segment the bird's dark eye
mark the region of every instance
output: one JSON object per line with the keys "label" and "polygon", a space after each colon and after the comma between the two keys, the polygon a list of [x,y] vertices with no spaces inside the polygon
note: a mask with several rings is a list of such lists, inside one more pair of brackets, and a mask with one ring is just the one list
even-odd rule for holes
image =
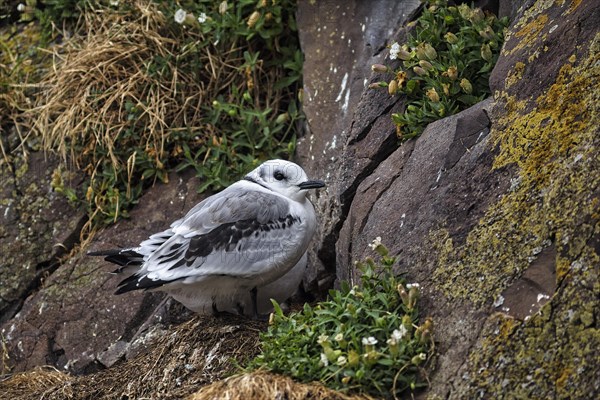
{"label": "bird's dark eye", "polygon": [[284,174],[280,171],[276,171],[274,174],[274,178],[279,181],[280,181],[286,178],[285,177]]}

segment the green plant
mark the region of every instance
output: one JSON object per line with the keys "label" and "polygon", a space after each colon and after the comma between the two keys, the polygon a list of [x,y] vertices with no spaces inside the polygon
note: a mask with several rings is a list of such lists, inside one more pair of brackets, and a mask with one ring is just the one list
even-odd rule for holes
{"label": "green plant", "polygon": [[499,19],[494,15],[464,4],[449,7],[447,0],[433,0],[427,2],[406,44],[393,43],[390,47],[390,60],[401,59],[403,64],[395,69],[378,63],[372,67],[375,72],[392,72],[395,76],[388,82],[382,81],[371,85],[372,89],[386,87],[391,95],[402,94],[406,96],[405,112],[392,115],[399,139],[404,140],[420,135],[428,123],[463,110],[477,103],[490,94],[489,83],[490,73],[497,60],[503,41],[504,30],[508,23],[508,18]]}
{"label": "green plant", "polygon": [[331,290],[327,301],[321,302],[313,307],[307,304],[302,311],[285,316],[274,301],[275,310],[268,331],[261,335],[262,353],[249,364],[248,369],[262,368],[278,373],[289,375],[301,381],[312,381],[317,380],[334,389],[351,391],[386,397],[395,397],[406,390],[413,390],[423,386],[424,366],[432,351],[432,322],[429,318],[419,327],[417,303],[419,293],[418,284],[406,284],[403,279],[394,275],[392,268],[397,259],[390,256],[378,237],[371,246],[380,256],[380,264],[369,258],[357,265],[361,273],[361,287],[342,284],[340,290]]}
{"label": "green plant", "polygon": [[[202,180],[199,191],[221,189],[264,160],[270,158],[289,158],[294,151],[297,121],[301,118],[297,97],[298,86],[301,80],[302,56],[299,47],[294,16],[295,2],[290,0],[218,2],[208,0],[178,2],[124,1],[102,6],[92,1],[78,0],[86,33],[55,48],[55,59],[60,61],[42,81],[36,97],[36,107],[27,115],[45,150],[55,151],[86,174],[84,185],[75,191],[61,185],[59,189],[88,210],[90,221],[87,228],[105,225],[127,215],[127,210],[136,203],[145,188],[157,180],[167,182],[170,172],[193,168]],[[48,17],[54,21],[64,15],[61,6],[76,0],[56,0]]]}

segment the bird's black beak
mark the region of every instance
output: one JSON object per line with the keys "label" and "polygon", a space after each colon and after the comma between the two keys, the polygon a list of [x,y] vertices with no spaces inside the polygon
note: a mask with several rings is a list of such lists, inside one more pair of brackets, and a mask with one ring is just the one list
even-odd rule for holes
{"label": "bird's black beak", "polygon": [[326,186],[324,182],[320,180],[310,180],[297,184],[299,188],[303,190],[321,188]]}

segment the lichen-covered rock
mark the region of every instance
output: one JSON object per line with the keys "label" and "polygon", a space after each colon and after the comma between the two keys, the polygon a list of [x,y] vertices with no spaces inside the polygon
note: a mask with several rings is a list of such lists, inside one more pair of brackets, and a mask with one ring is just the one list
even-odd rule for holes
{"label": "lichen-covered rock", "polygon": [[[483,303],[495,296],[498,300],[495,306],[504,312],[488,318],[476,344],[455,381],[454,398],[479,396],[488,397],[498,393],[524,398],[596,398],[600,392],[597,370],[597,350],[600,346],[600,333],[597,323],[600,317],[600,217],[598,213],[600,194],[600,91],[600,10],[589,3],[576,2],[552,3],[538,1],[521,15],[512,28],[492,80],[498,101],[491,118],[493,125],[491,140],[500,147],[493,168],[508,168],[513,172],[511,189],[490,208],[478,226],[469,234],[466,245],[459,247],[449,246],[441,253],[449,262],[439,268],[439,277],[447,281],[450,276],[471,276],[457,285],[444,285],[447,294]],[[541,268],[553,281],[548,294],[544,293],[550,285],[541,283],[536,300],[519,298],[532,292],[510,290],[533,268]],[[480,280],[476,281],[468,266],[478,265]]]}
{"label": "lichen-covered rock", "polygon": [[338,278],[353,279],[352,262],[368,254],[368,243],[378,235],[402,260],[401,271],[424,286],[425,311],[436,321],[439,358],[431,379],[430,394],[453,398],[496,397],[499,393],[526,398],[593,398],[600,389],[594,367],[595,350],[600,344],[597,322],[600,310],[598,268],[600,264],[598,200],[600,196],[599,120],[598,116],[600,69],[600,11],[581,2],[557,3],[538,1],[521,10],[508,32],[507,41],[491,79],[495,104],[480,104],[456,116],[431,124],[419,139],[404,144],[377,167],[373,173],[360,182],[337,242]]}
{"label": "lichen-covered rock", "polygon": [[[110,366],[133,351],[137,354],[140,340],[152,332],[152,326],[164,321],[169,316],[157,308],[164,296],[158,293],[137,292],[119,296],[113,294],[121,277],[109,274],[114,268],[101,259],[89,257],[80,252],[64,263],[51,275],[45,279],[41,288],[27,299],[22,309],[17,316],[2,326],[6,346],[10,358],[9,365],[16,371],[23,371],[38,365],[49,364],[74,373],[90,372]],[[199,181],[189,173],[182,177],[172,174],[169,184],[157,184],[144,195],[139,204],[130,214],[130,219],[121,221],[100,233],[95,239],[92,249],[114,248],[137,244],[156,231],[166,228],[170,222],[180,217],[200,199],[196,191]],[[182,308],[176,307],[177,312],[183,312]]]}
{"label": "lichen-covered rock", "polygon": [[40,152],[32,152],[26,159],[19,157],[6,157],[0,164],[0,175],[2,179],[0,190],[0,244],[3,253],[0,262],[0,323],[8,320],[19,310],[25,297],[39,286],[41,280],[58,266],[60,257],[66,254],[78,240],[83,221],[83,214],[77,211],[69,204],[65,197],[53,191],[51,184],[53,171],[59,165],[54,157],[45,155]]}

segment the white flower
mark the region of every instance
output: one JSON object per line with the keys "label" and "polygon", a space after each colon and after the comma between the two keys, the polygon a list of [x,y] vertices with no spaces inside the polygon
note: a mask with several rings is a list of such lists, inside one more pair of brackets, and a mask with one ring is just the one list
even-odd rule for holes
{"label": "white flower", "polygon": [[427,356],[425,353],[421,353],[417,356],[422,360],[426,360]]}
{"label": "white flower", "polygon": [[397,341],[400,341],[408,332],[405,326],[400,324],[399,329],[395,329],[392,334],[391,337]]}
{"label": "white flower", "polygon": [[323,366],[327,367],[329,363],[329,362],[326,355],[323,353],[321,353],[320,356],[320,364]]}
{"label": "white flower", "polygon": [[327,335],[323,334],[319,336],[317,340],[317,343],[320,344],[326,343],[328,340],[329,339]]}
{"label": "white flower", "polygon": [[19,3],[17,7],[17,9],[19,12],[23,12],[25,9],[25,4],[21,3]]}
{"label": "white flower", "polygon": [[374,250],[379,246],[382,244],[381,241],[381,237],[377,237],[369,246],[372,250]]}
{"label": "white flower", "polygon": [[111,6],[115,6],[115,7],[119,5],[119,0],[110,0],[109,3]]}
{"label": "white flower", "polygon": [[406,288],[409,290],[414,287],[415,288],[420,288],[420,284],[416,283],[408,283],[407,285],[406,283]]}
{"label": "white flower", "polygon": [[399,329],[395,329],[392,333],[391,337],[387,340],[387,344],[391,346],[396,346],[408,332],[406,328],[402,325],[400,325]]}
{"label": "white flower", "polygon": [[340,342],[344,340],[343,334],[342,333],[338,333],[334,338],[335,341]]}
{"label": "white flower", "polygon": [[378,341],[373,337],[369,337],[367,338],[363,338],[362,340],[362,344],[366,346],[370,345],[372,346],[378,343]]}
{"label": "white flower", "polygon": [[344,366],[347,362],[347,358],[344,356],[340,355],[337,359],[337,365],[340,366]]}
{"label": "white flower", "polygon": [[178,9],[175,14],[174,17],[175,22],[179,23],[177,24],[182,24],[185,20],[187,13],[186,11],[182,9]]}
{"label": "white flower", "polygon": [[201,24],[205,22],[206,22],[207,18],[207,16],[203,11],[198,18],[198,22]]}
{"label": "white flower", "polygon": [[400,45],[396,42],[394,42],[391,47],[390,50],[390,54],[389,56],[391,60],[394,60],[398,58],[398,55],[400,51]]}

